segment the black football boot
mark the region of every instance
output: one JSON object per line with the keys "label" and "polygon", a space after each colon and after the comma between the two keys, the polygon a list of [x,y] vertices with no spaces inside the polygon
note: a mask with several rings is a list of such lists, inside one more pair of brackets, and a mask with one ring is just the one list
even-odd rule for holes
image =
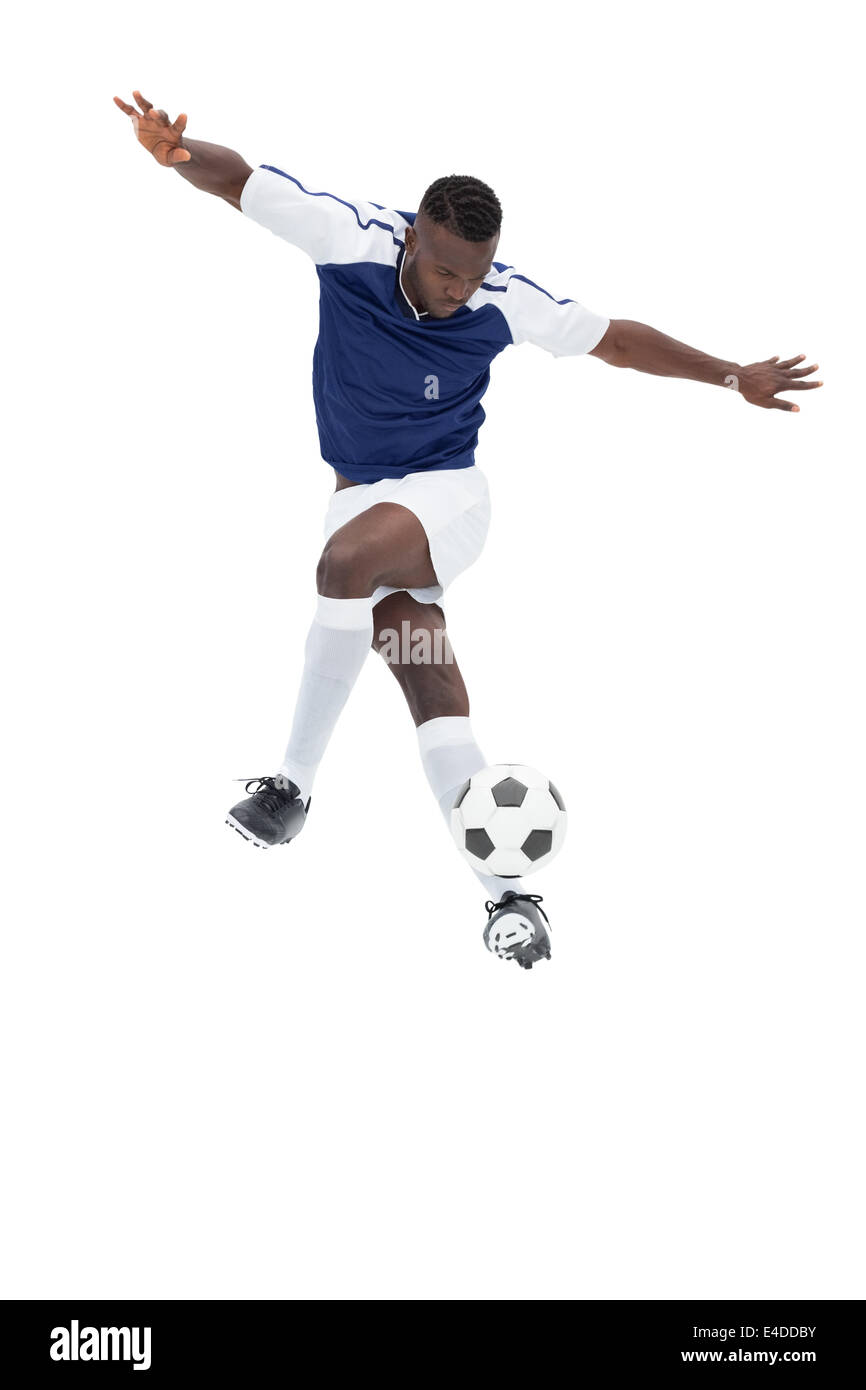
{"label": "black football boot", "polygon": [[522,968],[531,969],[534,963],[542,959],[550,959],[551,951],[549,935],[544,923],[550,926],[545,911],[537,906],[543,899],[538,894],[520,894],[508,889],[498,904],[489,900],[484,904],[488,911],[488,921],[484,931],[484,942],[488,949],[502,959],[515,959]]}
{"label": "black football boot", "polygon": [[311,801],[310,796],[304,806],[298,786],[282,774],[245,780],[245,790],[256,787],[252,795],[233,806],[226,817],[226,823],[259,847],[270,847],[289,842],[299,834],[304,825]]}

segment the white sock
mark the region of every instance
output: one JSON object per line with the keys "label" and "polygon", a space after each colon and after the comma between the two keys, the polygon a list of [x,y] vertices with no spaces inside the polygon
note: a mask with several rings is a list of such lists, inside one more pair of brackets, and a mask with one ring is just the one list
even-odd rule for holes
{"label": "white sock", "polygon": [[[416,728],[422,761],[427,778],[450,829],[450,812],[459,790],[469,777],[489,764],[475,741],[468,716],[442,716],[426,721]],[[525,892],[522,880],[485,875],[472,868],[491,900],[498,903],[506,891]]]}
{"label": "white sock", "polygon": [[318,595],[316,612],[305,643],[305,661],[289,741],[280,771],[297,784],[304,803],[310,795],[316,771],[340,714],[370,651],[373,635],[373,597],[339,599]]}

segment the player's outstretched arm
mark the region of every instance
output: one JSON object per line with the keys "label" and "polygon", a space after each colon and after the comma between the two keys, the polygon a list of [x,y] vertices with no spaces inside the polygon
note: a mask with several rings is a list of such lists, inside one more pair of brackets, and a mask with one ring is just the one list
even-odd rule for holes
{"label": "player's outstretched arm", "polygon": [[228,148],[201,141],[182,138],[188,117],[183,112],[171,123],[165,111],[156,109],[137,89],[133,94],[140,110],[128,105],[115,95],[113,99],[118,108],[131,118],[136,138],[161,165],[175,169],[196,188],[223,198],[240,210],[240,192],[253,170],[238,153]]}
{"label": "player's outstretched arm", "polygon": [[801,379],[817,369],[817,364],[797,369],[805,354],[781,362],[777,355],[763,361],[745,365],[712,357],[639,322],[624,320],[612,320],[601,341],[589,352],[610,364],[658,375],[683,378],[724,386],[738,391],[750,404],[796,412],[800,407],[790,401],[775,399],[778,391],[813,389],[822,385],[822,381],[805,381]]}

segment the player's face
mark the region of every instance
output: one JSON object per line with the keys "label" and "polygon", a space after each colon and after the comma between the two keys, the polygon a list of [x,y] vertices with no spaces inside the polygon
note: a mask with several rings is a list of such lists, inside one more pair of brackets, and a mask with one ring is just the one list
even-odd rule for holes
{"label": "player's face", "polygon": [[484,278],[490,271],[499,239],[498,235],[484,242],[469,242],[425,218],[422,213],[414,227],[407,228],[403,281],[417,308],[424,310],[433,318],[448,318],[477,291]]}

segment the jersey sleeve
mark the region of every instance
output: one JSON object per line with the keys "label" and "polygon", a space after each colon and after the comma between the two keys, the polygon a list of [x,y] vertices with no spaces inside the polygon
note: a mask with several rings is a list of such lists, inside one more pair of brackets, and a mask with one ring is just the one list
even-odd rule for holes
{"label": "jersey sleeve", "polygon": [[317,265],[386,259],[390,255],[394,237],[393,214],[371,202],[343,197],[308,186],[295,176],[273,165],[259,165],[248,177],[240,195],[240,211],[276,235],[303,250]]}
{"label": "jersey sleeve", "polygon": [[573,299],[556,299],[553,294],[509,267],[502,274],[505,290],[499,305],[508,322],[514,345],[529,341],[557,357],[585,354],[600,342],[610,324],[610,318],[596,313]]}

